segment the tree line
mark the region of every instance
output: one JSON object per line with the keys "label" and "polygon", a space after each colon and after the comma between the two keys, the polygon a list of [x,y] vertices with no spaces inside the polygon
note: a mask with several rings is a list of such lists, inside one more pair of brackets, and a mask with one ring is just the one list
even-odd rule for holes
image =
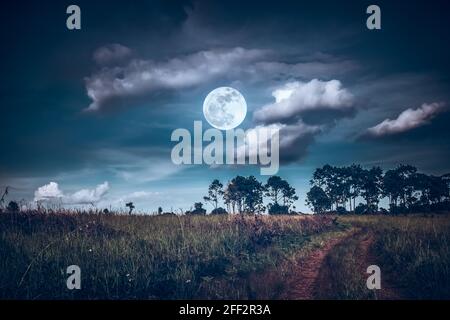
{"label": "tree line", "polygon": [[[403,213],[441,211],[450,211],[450,173],[441,176],[429,175],[418,172],[416,167],[409,165],[400,165],[395,168],[385,172],[377,166],[367,169],[355,163],[349,166],[332,166],[327,164],[315,170],[310,181],[311,188],[306,195],[306,203],[316,214],[333,213],[341,214],[346,213],[366,214],[375,213],[390,213],[394,214]],[[246,177],[237,176],[224,185],[216,178],[209,186],[207,195],[202,198],[213,206],[212,214],[241,213],[259,213],[266,212],[270,214],[296,214],[293,204],[298,198],[296,191],[287,181],[278,176],[271,176],[264,185],[253,176]],[[193,210],[186,213],[194,214],[207,214],[202,202],[196,202]],[[388,210],[378,206],[382,198],[386,198],[389,206]],[[264,204],[264,197],[268,197],[268,204]],[[221,200],[226,208],[218,206]]]}
{"label": "tree line", "polygon": [[[349,211],[360,214],[366,213],[385,212],[383,208],[379,208],[380,199],[387,198],[389,206],[389,213],[402,213],[438,211],[450,210],[450,173],[441,176],[429,175],[418,172],[416,167],[409,165],[400,165],[393,169],[384,172],[380,167],[376,166],[369,169],[365,169],[358,165],[354,164],[350,166],[337,167],[328,165],[316,169],[310,182],[312,187],[306,196],[306,203],[317,213],[335,212],[340,213]],[[356,199],[364,200],[356,206]]]}
{"label": "tree line", "polygon": [[[292,205],[298,198],[295,189],[285,180],[278,176],[270,176],[264,185],[253,176],[244,177],[239,175],[229,181],[225,187],[219,180],[215,179],[209,186],[207,195],[203,197],[203,200],[209,203],[213,206],[212,214],[241,213],[261,213],[267,210],[269,214],[286,214],[293,213],[292,209],[296,208]],[[201,212],[202,204],[196,202],[194,212],[189,213],[196,213]],[[264,204],[264,197],[268,197],[269,201],[267,205]],[[218,205],[221,200],[226,207],[226,209]]]}
{"label": "tree line", "polygon": [[[425,212],[450,211],[450,174],[438,176],[419,173],[416,167],[409,165],[400,165],[395,168],[385,172],[378,166],[366,169],[356,163],[349,166],[332,166],[327,164],[315,170],[310,181],[311,188],[306,194],[306,203],[316,214],[334,213],[341,214],[349,212],[359,214],[382,213],[390,213],[395,214],[402,213]],[[270,176],[264,184],[252,176],[245,177],[237,175],[224,186],[218,179],[212,181],[203,200],[213,206],[211,214],[244,213],[252,214],[266,212],[273,215],[280,214],[296,214],[294,203],[299,199],[294,188],[285,180],[278,176]],[[4,207],[5,197],[8,193],[7,187],[0,200],[0,207],[12,212],[20,210],[18,203],[11,200],[8,205]],[[207,214],[202,202],[196,202],[194,208],[184,213],[189,214]],[[378,206],[383,197],[387,200],[389,206],[388,210]],[[130,215],[135,207],[132,201],[126,204]],[[158,207],[158,214],[164,214],[162,208]],[[110,213],[106,208],[103,213]]]}

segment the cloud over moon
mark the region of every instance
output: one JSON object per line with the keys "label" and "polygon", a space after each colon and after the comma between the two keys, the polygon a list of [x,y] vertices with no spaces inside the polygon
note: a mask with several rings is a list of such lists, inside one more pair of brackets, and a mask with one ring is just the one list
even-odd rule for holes
{"label": "cloud over moon", "polygon": [[[273,90],[272,95],[275,101],[256,110],[253,115],[255,123],[253,130],[277,126],[280,133],[280,161],[285,162],[297,161],[306,154],[308,146],[313,143],[316,135],[333,126],[339,119],[352,116],[356,111],[355,98],[341,82],[333,78],[359,67],[354,62],[347,60],[340,60],[330,56],[312,57],[298,57],[299,60],[283,59],[279,53],[257,49],[246,49],[240,47],[200,51],[163,61],[132,58],[125,64],[109,63],[117,58],[130,57],[131,53],[118,44],[99,49],[94,55],[96,62],[102,67],[85,79],[87,93],[93,102],[84,111],[95,112],[103,112],[113,107],[115,102],[129,101],[136,97],[160,97],[175,91],[189,89],[210,83],[216,80],[226,80],[269,85],[284,83]],[[125,179],[130,173],[124,173]]]}
{"label": "cloud over moon", "polygon": [[[143,96],[163,96],[177,90],[183,90],[210,83],[215,80],[222,79],[231,81],[266,82],[271,80],[284,81],[295,79],[309,79],[313,77],[322,77],[327,79],[332,75],[339,75],[358,68],[357,64],[348,60],[339,60],[328,56],[320,61],[312,60],[316,57],[298,57],[303,61],[287,63],[278,61],[283,59],[278,53],[259,49],[247,49],[239,47],[220,49],[215,49],[200,51],[162,61],[133,58],[131,49],[119,44],[112,44],[97,49],[94,53],[94,60],[101,67],[90,76],[85,78],[85,82],[87,94],[92,101],[85,111],[97,112],[106,110],[119,101],[128,101],[132,98]],[[335,82],[329,82],[327,87],[332,87]]]}
{"label": "cloud over moon", "polygon": [[265,52],[255,49],[249,50],[238,47],[230,49],[202,51],[192,54],[162,62],[134,59],[125,66],[118,66],[105,68],[85,79],[87,93],[92,101],[86,111],[98,111],[106,107],[111,100],[143,94],[148,94],[166,91],[184,89],[208,82],[216,78],[229,75],[235,71],[241,66],[262,56]]}
{"label": "cloud over moon", "polygon": [[110,188],[108,182],[105,182],[96,186],[96,188],[92,189],[82,189],[71,194],[64,194],[59,188],[58,183],[54,182],[50,182],[49,184],[39,187],[35,192],[34,201],[45,201],[52,202],[57,201],[62,204],[79,205],[96,203],[103,199],[106,194]]}
{"label": "cloud over moon", "polygon": [[366,136],[377,137],[387,136],[404,132],[426,125],[435,117],[446,109],[446,105],[440,101],[440,103],[434,102],[435,103],[428,104],[424,103],[419,108],[415,109],[409,108],[400,113],[398,117],[394,119],[386,119],[380,123],[368,129],[367,128]]}

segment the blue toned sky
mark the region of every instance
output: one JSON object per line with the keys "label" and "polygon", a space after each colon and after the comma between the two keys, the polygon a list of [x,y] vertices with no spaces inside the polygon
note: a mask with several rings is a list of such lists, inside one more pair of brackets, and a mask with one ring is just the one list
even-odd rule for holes
{"label": "blue toned sky", "polygon": [[313,170],[325,164],[340,165],[359,163],[367,167],[380,164],[386,170],[402,163],[413,164],[426,173],[441,174],[450,172],[449,84],[450,28],[448,1],[376,1],[381,9],[381,30],[370,31],[366,27],[368,1],[135,1],[76,1],[81,9],[81,30],[69,31],[66,27],[66,8],[72,2],[62,1],[31,2],[17,1],[4,6],[0,14],[2,48],[0,97],[1,121],[0,187],[12,186],[9,199],[30,201],[46,198],[56,198],[69,205],[123,208],[126,201],[134,201],[137,211],[155,211],[160,205],[166,210],[188,209],[205,195],[209,182],[216,178],[225,183],[234,176],[253,174],[264,182],[258,168],[247,166],[176,166],[170,161],[171,133],[176,128],[192,129],[194,120],[202,120],[204,128],[210,128],[202,113],[203,98],[218,86],[232,86],[242,93],[248,103],[248,115],[240,128],[281,125],[280,175],[294,185],[299,196],[296,206],[300,211],[309,211],[304,202]]}

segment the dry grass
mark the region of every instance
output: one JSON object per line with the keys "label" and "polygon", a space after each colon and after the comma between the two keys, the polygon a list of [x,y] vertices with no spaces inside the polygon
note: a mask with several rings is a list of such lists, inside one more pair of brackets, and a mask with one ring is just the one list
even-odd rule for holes
{"label": "dry grass", "polygon": [[[6,299],[192,299],[201,298],[224,299],[273,298],[282,290],[283,282],[280,278],[265,281],[262,289],[260,274],[275,268],[311,242],[311,238],[334,231],[337,227],[329,217],[203,216],[140,216],[106,215],[79,213],[49,213],[30,212],[17,214],[4,214],[0,216],[0,297]],[[66,267],[73,264],[79,265],[82,273],[82,289],[70,291],[66,287]]]}
{"label": "dry grass", "polygon": [[[361,257],[361,244],[368,233],[373,236],[371,255],[382,271],[382,285],[391,280],[398,297],[411,298],[450,299],[450,215],[374,216],[341,216],[336,222],[334,217],[321,216],[133,216],[75,212],[26,212],[22,213],[3,213],[0,218],[0,298],[5,299],[263,299],[280,299],[286,290],[286,279],[299,271],[295,263],[299,259],[306,259],[311,251],[323,247],[330,239],[341,237],[354,229],[362,230],[332,249],[321,268],[321,284],[316,298],[347,299],[371,299],[381,297],[365,287],[366,275],[362,271],[362,264],[370,262]],[[80,265],[83,289],[70,291],[66,287],[66,267],[73,264]]]}

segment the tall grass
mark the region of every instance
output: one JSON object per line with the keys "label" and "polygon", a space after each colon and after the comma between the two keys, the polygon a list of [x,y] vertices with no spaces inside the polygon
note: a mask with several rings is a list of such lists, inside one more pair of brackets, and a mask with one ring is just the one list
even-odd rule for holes
{"label": "tall grass", "polygon": [[[5,299],[195,299],[200,298],[223,299],[273,298],[282,288],[282,279],[261,279],[261,275],[267,271],[275,268],[311,241],[311,237],[333,231],[338,228],[329,217],[197,216],[140,216],[106,215],[83,213],[54,213],[26,212],[22,213],[4,213],[0,217],[0,298]],[[81,269],[81,290],[68,290],[66,286],[66,268],[70,265],[78,265]]]}
{"label": "tall grass", "polygon": [[[321,267],[315,298],[348,299],[369,299],[386,297],[379,292],[369,291],[365,285],[367,264],[379,264],[382,274],[382,287],[389,285],[396,298],[431,299],[450,299],[450,215],[422,216],[342,216],[336,221],[331,216],[178,216],[172,215],[150,216],[107,215],[90,212],[31,212],[1,213],[0,218],[0,299],[256,299],[281,298],[286,291],[287,279],[300,271],[295,262],[298,257],[307,259],[310,251],[320,248],[331,239],[345,236],[351,228],[357,230],[331,250]],[[68,290],[66,268],[70,265],[78,265],[81,269],[81,290]],[[371,237],[370,257],[365,256],[362,243]]]}
{"label": "tall grass", "polygon": [[387,221],[378,224],[375,248],[377,254],[385,263],[387,271],[394,275],[396,284],[408,298],[417,299],[450,299],[450,218],[436,216],[432,217],[397,218],[392,220],[395,226],[389,225]]}

